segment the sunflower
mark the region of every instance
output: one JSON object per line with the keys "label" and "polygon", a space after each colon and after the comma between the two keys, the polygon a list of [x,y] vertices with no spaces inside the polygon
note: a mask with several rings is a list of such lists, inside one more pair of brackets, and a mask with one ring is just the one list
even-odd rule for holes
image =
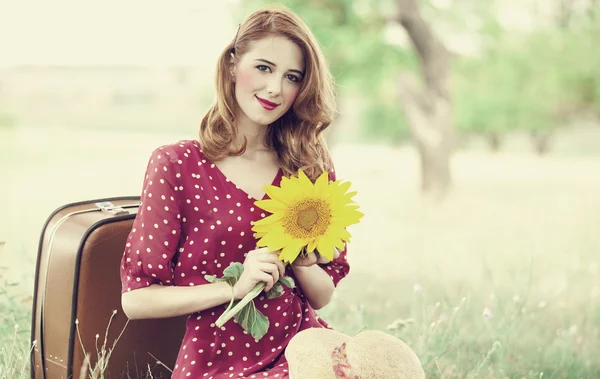
{"label": "sunflower", "polygon": [[272,214],[267,217],[254,223],[252,230],[256,233],[258,247],[267,247],[272,251],[282,250],[278,258],[287,263],[293,262],[301,252],[311,253],[317,250],[319,254],[333,261],[334,247],[341,251],[344,247],[344,242],[349,242],[351,235],[346,229],[349,225],[358,223],[364,214],[358,211],[358,206],[351,199],[357,192],[348,192],[351,183],[337,180],[329,183],[327,170],[313,184],[302,170],[298,170],[298,176],[282,177],[281,183],[279,187],[271,185],[265,186],[265,191],[271,199],[255,201],[256,206]]}

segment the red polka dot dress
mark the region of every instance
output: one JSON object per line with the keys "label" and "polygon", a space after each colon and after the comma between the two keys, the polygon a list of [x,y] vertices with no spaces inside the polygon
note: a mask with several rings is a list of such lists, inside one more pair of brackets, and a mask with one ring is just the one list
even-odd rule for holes
{"label": "red polka dot dress", "polygon": [[[153,152],[148,164],[141,199],[141,206],[126,244],[121,266],[122,292],[133,291],[153,284],[183,286],[197,286],[209,283],[204,278],[205,274],[221,276],[231,262],[244,262],[246,252],[256,249],[256,241],[251,230],[251,223],[270,215],[253,204],[256,200],[230,181],[202,152],[198,142],[194,140],[184,140],[177,143],[160,147]],[[234,378],[288,378],[288,368],[284,354],[285,348],[292,337],[301,330],[312,327],[329,328],[326,322],[320,319],[303,295],[298,285],[294,290],[284,287],[283,295],[272,300],[260,295],[255,300],[256,307],[270,319],[269,332],[258,342],[232,319],[219,329],[214,323],[225,309],[226,304],[192,314],[187,319],[187,327],[173,372],[172,378],[204,378],[211,379]],[[335,285],[349,273],[345,249],[337,259],[326,265],[321,265],[331,277]],[[279,186],[282,174],[280,169],[272,184]],[[294,277],[292,270],[288,267],[285,274]],[[334,181],[335,175],[332,170],[329,178]]]}

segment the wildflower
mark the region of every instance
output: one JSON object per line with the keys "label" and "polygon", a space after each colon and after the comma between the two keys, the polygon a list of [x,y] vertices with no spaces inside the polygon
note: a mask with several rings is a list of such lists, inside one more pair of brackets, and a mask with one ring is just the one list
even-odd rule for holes
{"label": "wildflower", "polygon": [[386,329],[392,331],[401,329],[410,324],[414,323],[414,319],[410,318],[408,319],[397,319],[387,326]]}
{"label": "wildflower", "polygon": [[413,287],[413,291],[414,295],[418,295],[422,293],[422,286],[420,285],[421,284],[415,283]]}
{"label": "wildflower", "polygon": [[491,310],[487,307],[485,307],[482,314],[483,314],[483,317],[488,320],[492,318],[493,318],[493,314]]}

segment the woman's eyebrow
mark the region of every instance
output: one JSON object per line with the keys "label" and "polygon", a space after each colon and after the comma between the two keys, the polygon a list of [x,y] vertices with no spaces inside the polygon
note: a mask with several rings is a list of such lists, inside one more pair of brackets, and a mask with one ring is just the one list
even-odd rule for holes
{"label": "woman's eyebrow", "polygon": [[[275,67],[277,66],[276,64],[272,62],[265,59],[255,59],[255,61],[260,61],[271,65]],[[289,71],[295,72],[303,76],[304,76],[304,72],[300,70],[294,69],[290,69]]]}

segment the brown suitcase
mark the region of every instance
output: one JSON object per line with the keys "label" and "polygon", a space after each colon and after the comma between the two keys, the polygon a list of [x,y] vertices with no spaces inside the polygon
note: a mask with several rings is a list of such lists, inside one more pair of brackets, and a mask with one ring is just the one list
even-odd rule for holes
{"label": "brown suitcase", "polygon": [[[80,378],[80,373],[85,357],[82,346],[89,355],[91,368],[96,367],[101,351],[109,321],[112,317],[106,340],[106,350],[112,348],[114,341],[118,340],[102,378],[146,378],[150,368],[153,378],[170,378],[170,373],[157,359],[172,370],[185,330],[186,316],[166,319],[155,319],[128,321],[121,307],[121,286],[119,269],[126,241],[136,215],[140,197],[122,197],[87,201],[66,205],[56,210],[46,221],[40,238],[36,269],[31,335],[32,341],[35,345],[31,360],[31,377],[37,379]],[[90,378],[89,368],[85,377]]]}

